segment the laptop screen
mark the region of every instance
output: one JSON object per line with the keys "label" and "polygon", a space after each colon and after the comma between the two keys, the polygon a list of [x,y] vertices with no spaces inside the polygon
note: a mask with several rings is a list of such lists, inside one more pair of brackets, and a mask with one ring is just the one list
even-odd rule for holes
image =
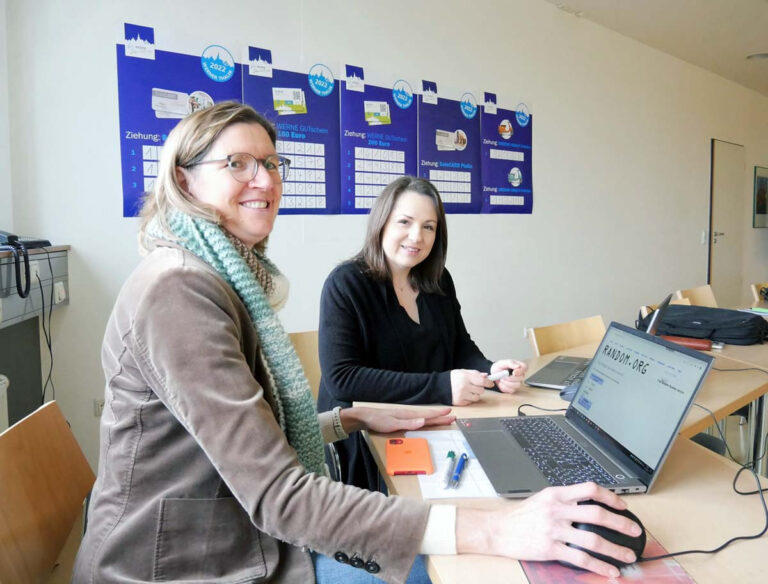
{"label": "laptop screen", "polygon": [[612,322],[568,411],[568,417],[582,418],[589,428],[602,436],[607,435],[615,445],[644,471],[652,475],[660,464],[712,361],[712,357],[681,347]]}

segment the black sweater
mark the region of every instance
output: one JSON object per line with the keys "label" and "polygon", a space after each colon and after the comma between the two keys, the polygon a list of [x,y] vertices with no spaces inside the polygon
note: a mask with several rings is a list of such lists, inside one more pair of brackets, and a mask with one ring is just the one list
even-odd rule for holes
{"label": "black sweater", "polygon": [[[400,305],[390,280],[377,281],[365,274],[359,264],[349,261],[335,268],[325,282],[321,298],[319,332],[319,354],[322,373],[318,401],[318,411],[327,411],[338,405],[348,407],[354,401],[418,404],[452,404],[450,371],[454,369],[470,369],[489,371],[491,362],[486,359],[467,333],[461,314],[452,279],[446,269],[440,281],[444,295],[420,293],[417,298],[420,324],[415,323]],[[376,467],[360,436],[354,436],[336,445],[341,459],[344,482],[376,490],[378,481]]]}

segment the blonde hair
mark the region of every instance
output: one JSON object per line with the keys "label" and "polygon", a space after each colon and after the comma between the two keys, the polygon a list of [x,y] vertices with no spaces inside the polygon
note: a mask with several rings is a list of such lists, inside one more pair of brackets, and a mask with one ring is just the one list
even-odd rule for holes
{"label": "blonde hair", "polygon": [[176,239],[168,226],[168,216],[174,210],[196,217],[219,223],[220,219],[219,214],[211,206],[203,204],[190,195],[178,181],[177,168],[190,168],[205,157],[213,144],[226,128],[239,123],[258,124],[266,130],[273,144],[276,144],[277,134],[273,125],[265,118],[249,106],[235,102],[229,101],[219,103],[209,108],[198,111],[181,120],[169,134],[163,147],[154,188],[145,195],[140,213],[141,224],[138,236],[140,252],[145,253],[153,248],[152,239],[147,232],[150,222],[157,219],[161,232],[171,240]]}

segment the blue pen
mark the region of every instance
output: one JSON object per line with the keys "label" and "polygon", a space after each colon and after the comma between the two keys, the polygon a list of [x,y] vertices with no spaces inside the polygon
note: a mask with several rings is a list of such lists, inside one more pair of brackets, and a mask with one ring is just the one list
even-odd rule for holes
{"label": "blue pen", "polygon": [[459,459],[456,467],[451,481],[453,488],[458,488],[459,486],[461,476],[464,469],[468,460],[468,455],[464,452]]}

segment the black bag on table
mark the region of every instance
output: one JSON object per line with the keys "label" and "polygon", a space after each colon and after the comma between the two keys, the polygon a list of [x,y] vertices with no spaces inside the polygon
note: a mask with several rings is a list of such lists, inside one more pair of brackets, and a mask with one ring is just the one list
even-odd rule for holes
{"label": "black bag on table", "polygon": [[[759,315],[737,310],[697,306],[679,305],[669,305],[657,328],[657,335],[669,335],[713,340],[728,344],[745,345],[760,343],[768,338],[768,321]],[[652,311],[647,317],[637,319],[636,328],[640,330],[646,330],[653,315]]]}

